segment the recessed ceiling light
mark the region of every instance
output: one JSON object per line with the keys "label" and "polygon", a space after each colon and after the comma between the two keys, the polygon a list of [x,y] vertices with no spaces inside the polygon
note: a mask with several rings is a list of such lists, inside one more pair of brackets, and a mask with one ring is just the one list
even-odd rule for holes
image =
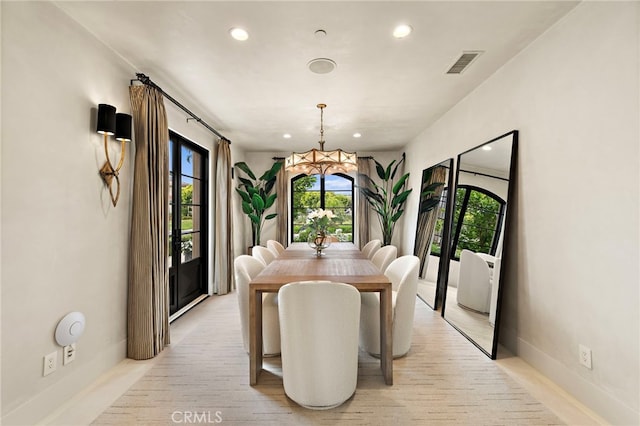
{"label": "recessed ceiling light", "polygon": [[330,59],[326,58],[317,58],[308,62],[307,67],[313,72],[319,74],[324,74],[332,72],[337,66],[336,62]]}
{"label": "recessed ceiling light", "polygon": [[244,41],[248,39],[249,37],[248,32],[245,30],[241,28],[233,28],[229,30],[230,35],[236,40],[240,41]]}
{"label": "recessed ceiling light", "polygon": [[492,150],[492,147],[488,145],[486,145],[482,147],[483,150],[488,151]]}
{"label": "recessed ceiling light", "polygon": [[292,134],[287,133],[283,134],[283,138],[288,139],[289,139],[293,136],[290,135]]}
{"label": "recessed ceiling light", "polygon": [[393,32],[393,36],[396,38],[403,38],[409,35],[412,31],[412,27],[406,24],[403,24],[396,26]]}
{"label": "recessed ceiling light", "polygon": [[353,134],[354,139],[355,138],[359,138],[361,137],[361,133],[357,133],[357,132]]}

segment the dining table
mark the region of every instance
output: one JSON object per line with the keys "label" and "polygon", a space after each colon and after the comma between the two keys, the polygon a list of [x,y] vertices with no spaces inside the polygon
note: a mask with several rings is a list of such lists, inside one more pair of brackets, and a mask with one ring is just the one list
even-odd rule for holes
{"label": "dining table", "polygon": [[311,249],[307,243],[293,243],[262,270],[249,284],[249,301],[250,319],[249,324],[250,386],[256,385],[263,365],[262,314],[262,297],[265,292],[277,293],[282,286],[289,283],[303,281],[329,281],[350,284],[361,292],[378,292],[380,296],[380,352],[381,368],[385,383],[389,385],[393,385],[392,341],[392,283],[353,243],[339,242],[333,243],[318,256],[315,249]]}

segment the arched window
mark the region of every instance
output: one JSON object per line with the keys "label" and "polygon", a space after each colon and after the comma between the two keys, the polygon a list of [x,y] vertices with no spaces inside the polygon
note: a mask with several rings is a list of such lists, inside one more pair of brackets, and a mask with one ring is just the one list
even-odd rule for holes
{"label": "arched window", "polygon": [[318,174],[312,175],[302,175],[295,176],[291,181],[291,242],[303,242],[307,241],[308,232],[303,228],[307,221],[307,215],[312,211],[319,208],[332,211],[337,217],[329,228],[329,232],[340,241],[353,242],[353,201],[354,179],[348,175],[342,174],[322,175]]}
{"label": "arched window", "polygon": [[501,235],[505,212],[506,202],[497,195],[485,189],[469,185],[457,185],[452,227],[452,241],[451,250],[452,258],[458,260],[462,250],[466,249],[477,252],[495,255]]}

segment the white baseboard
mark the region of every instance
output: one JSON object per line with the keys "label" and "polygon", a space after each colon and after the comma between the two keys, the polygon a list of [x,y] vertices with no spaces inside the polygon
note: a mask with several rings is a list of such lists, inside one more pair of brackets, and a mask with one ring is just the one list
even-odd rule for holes
{"label": "white baseboard", "polygon": [[27,401],[2,417],[1,424],[6,425],[31,425],[40,424],[80,392],[92,383],[101,375],[115,366],[126,357],[126,339],[121,342],[113,345],[90,362],[84,365]]}
{"label": "white baseboard", "polygon": [[[580,402],[607,421],[614,425],[640,425],[640,413],[612,396],[599,387],[581,377],[556,360],[525,341],[516,337],[511,333],[507,332],[501,339],[508,348],[521,358]],[[515,342],[515,350],[512,346]]]}

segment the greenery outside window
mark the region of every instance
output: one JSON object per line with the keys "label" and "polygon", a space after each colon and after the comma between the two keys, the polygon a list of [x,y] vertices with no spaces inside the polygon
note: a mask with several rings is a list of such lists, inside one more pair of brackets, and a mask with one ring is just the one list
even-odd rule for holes
{"label": "greenery outside window", "polygon": [[452,225],[452,244],[451,251],[453,259],[458,260],[462,250],[466,249],[476,252],[495,255],[499,240],[505,213],[506,202],[497,195],[482,188],[468,185],[459,185],[456,194]]}
{"label": "greenery outside window", "polygon": [[354,181],[352,177],[344,174],[321,175],[316,173],[315,175],[299,175],[293,178],[291,182],[291,242],[306,242],[308,237],[308,231],[304,229],[307,220],[307,216],[310,212],[319,208],[332,211],[336,217],[332,222],[329,228],[329,233],[339,241],[353,242],[353,193]]}

